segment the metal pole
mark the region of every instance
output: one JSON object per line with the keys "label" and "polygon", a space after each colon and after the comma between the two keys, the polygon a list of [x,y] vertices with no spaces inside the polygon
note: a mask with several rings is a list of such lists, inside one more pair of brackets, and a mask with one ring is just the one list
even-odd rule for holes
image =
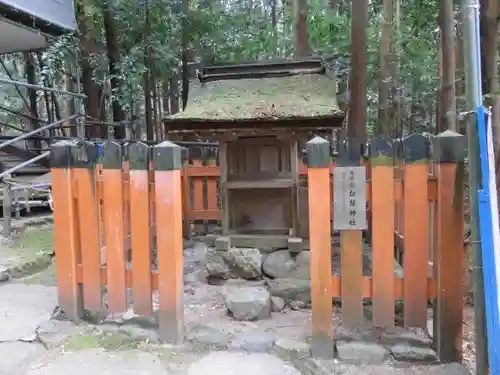
{"label": "metal pole", "polygon": [[0,84],[7,84],[29,88],[43,91],[52,92],[64,95],[74,96],[79,98],[83,98],[87,97],[83,94],[79,93],[74,93],[63,90],[58,89],[50,88],[43,86],[30,84],[18,81],[10,80],[11,79],[0,78]]}
{"label": "metal pole", "polygon": [[[77,121],[77,135],[81,140],[85,139],[85,120],[86,119],[82,118]],[[76,68],[77,80],[76,85],[77,83],[77,91],[80,95],[81,91],[81,73],[79,64],[77,59],[76,65],[75,68]],[[82,100],[83,99],[79,98],[76,101],[76,105],[78,109],[78,113],[83,110],[82,109],[82,103],[83,105]]]}
{"label": "metal pole", "polygon": [[12,204],[13,196],[12,198],[13,193],[11,185],[9,183],[5,183],[3,191],[3,238],[10,238],[12,229]]}
{"label": "metal pole", "polygon": [[467,119],[469,187],[468,192],[469,197],[470,225],[469,256],[472,255],[473,265],[473,292],[475,317],[476,359],[476,375],[488,375],[488,360],[486,318],[482,256],[479,245],[479,226],[477,192],[481,178],[476,111],[478,107],[482,105],[481,73],[479,35],[478,36],[479,24],[478,16],[479,12],[479,4],[477,0],[462,0],[464,54],[464,66],[467,106],[466,111],[470,114]]}
{"label": "metal pole", "polygon": [[16,166],[1,173],[0,174],[0,179],[1,179],[17,171],[18,170],[23,168],[36,162],[49,156],[51,151],[47,151],[35,157],[20,164],[16,165]]}
{"label": "metal pole", "polygon": [[0,150],[19,141],[24,139],[29,138],[34,135],[45,130],[55,127],[61,124],[62,123],[72,120],[81,116],[83,116],[80,114],[76,114],[64,119],[60,120],[56,122],[49,124],[34,130],[28,133],[26,133],[10,140],[0,144]]}

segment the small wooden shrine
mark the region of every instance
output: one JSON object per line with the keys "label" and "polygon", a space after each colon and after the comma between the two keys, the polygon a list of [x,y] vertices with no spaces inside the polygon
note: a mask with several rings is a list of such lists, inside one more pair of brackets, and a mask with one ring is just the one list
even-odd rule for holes
{"label": "small wooden shrine", "polygon": [[222,213],[222,236],[229,238],[232,246],[264,249],[286,247],[301,247],[300,231],[301,217],[308,214],[299,208],[299,162],[300,152],[298,144],[318,135],[330,137],[332,129],[342,127],[343,113],[337,108],[335,76],[326,70],[320,58],[298,61],[276,61],[206,66],[199,69],[197,87],[192,87],[185,110],[165,120],[168,137],[173,140],[179,140],[186,136],[196,136],[200,139],[219,142],[220,194]]}

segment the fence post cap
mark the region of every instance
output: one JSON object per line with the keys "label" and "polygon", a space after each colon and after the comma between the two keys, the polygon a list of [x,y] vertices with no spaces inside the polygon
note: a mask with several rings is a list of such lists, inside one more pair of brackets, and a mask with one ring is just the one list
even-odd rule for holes
{"label": "fence post cap", "polygon": [[380,136],[375,138],[371,141],[369,149],[370,151],[370,160],[373,165],[393,165],[395,154],[396,156],[396,148],[397,144],[395,140],[389,137],[384,136]]}
{"label": "fence post cap", "polygon": [[414,133],[402,139],[403,153],[404,160],[406,164],[413,163],[417,163],[421,162],[426,163],[430,158],[430,141],[429,137],[423,134],[419,133]]}
{"label": "fence post cap", "polygon": [[144,143],[139,141],[140,142],[131,142],[128,147],[128,151],[130,163],[130,170],[148,170],[149,166],[150,153],[150,149],[148,145]]}
{"label": "fence post cap", "polygon": [[188,160],[190,155],[189,148],[185,147],[181,147],[181,151],[182,161],[184,162]]}
{"label": "fence post cap", "polygon": [[61,140],[51,145],[51,153],[50,158],[51,164],[51,168],[70,168],[74,166],[74,162],[71,150],[71,146],[76,145],[76,140]]}
{"label": "fence post cap", "polygon": [[178,145],[169,141],[165,141],[153,147],[153,161],[154,169],[158,171],[163,171],[180,170],[182,166],[182,148]]}
{"label": "fence post cap", "polygon": [[307,155],[307,163],[309,168],[328,168],[330,165],[330,142],[322,137],[316,136],[310,140],[306,143]]}
{"label": "fence post cap", "polygon": [[346,139],[339,144],[339,150],[338,165],[347,167],[352,166],[352,167],[356,166],[360,166],[361,162],[362,150],[362,146],[360,142],[355,138],[350,137]]}
{"label": "fence post cap", "polygon": [[451,130],[447,130],[432,138],[432,148],[433,160],[438,163],[458,163],[464,161],[467,147],[467,138],[461,134]]}
{"label": "fence post cap", "polygon": [[70,146],[70,148],[73,160],[73,166],[76,168],[94,168],[97,162],[99,155],[97,146],[92,142],[84,140],[80,140]]}
{"label": "fence post cap", "polygon": [[110,140],[105,142],[104,141],[103,150],[103,169],[122,169],[123,159],[123,151],[122,146],[120,143]]}

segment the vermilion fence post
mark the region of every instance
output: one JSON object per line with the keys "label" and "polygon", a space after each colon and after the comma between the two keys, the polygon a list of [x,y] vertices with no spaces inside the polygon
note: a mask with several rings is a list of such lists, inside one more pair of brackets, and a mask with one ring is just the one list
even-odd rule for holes
{"label": "vermilion fence post", "polygon": [[98,211],[99,203],[99,198],[97,194],[96,179],[96,164],[98,156],[96,147],[93,143],[82,141],[72,148],[74,159],[74,171],[76,179],[76,185],[78,209],[78,223],[80,236],[81,252],[82,278],[84,302],[84,308],[96,311],[102,309],[101,276],[99,217]]}
{"label": "vermilion fence post", "polygon": [[155,195],[156,213],[157,239],[158,285],[160,300],[159,316],[160,334],[163,341],[171,343],[178,343],[183,340],[184,324],[184,315],[182,299],[183,291],[183,251],[182,228],[182,198],[181,169],[182,165],[181,148],[173,143],[166,141],[154,147],[153,161],[155,174]]}
{"label": "vermilion fence post", "polygon": [[371,186],[372,230],[372,272],[373,324],[378,327],[390,328],[395,325],[394,255],[394,218],[395,208],[394,179],[394,157],[395,145],[393,139],[383,138],[375,138],[371,144],[371,176],[372,182]]}
{"label": "vermilion fence post", "polygon": [[149,161],[150,151],[148,146],[141,142],[136,142],[129,145],[130,174],[130,182],[129,186],[130,198],[130,221],[131,241],[132,263],[132,290],[134,311],[138,314],[148,316],[152,315],[152,284],[151,280],[152,264],[152,227],[150,207],[149,174]]}
{"label": "vermilion fence post", "polygon": [[56,265],[59,306],[72,321],[79,321],[83,316],[83,302],[81,290],[77,278],[77,269],[80,258],[80,244],[78,230],[78,221],[76,201],[74,197],[76,193],[75,189],[74,162],[71,148],[75,146],[71,141],[61,141],[51,145],[51,160],[52,190],[54,225],[54,248],[56,255]]}
{"label": "vermilion fence post", "polygon": [[332,282],[331,263],[331,209],[332,205],[330,191],[331,187],[330,180],[330,145],[328,141],[320,137],[316,137],[307,143],[308,175],[309,218],[311,270],[312,325],[312,343],[311,348],[313,356],[321,358],[333,358],[334,353],[333,340],[332,309],[332,293],[331,286]]}
{"label": "vermilion fence post", "polygon": [[404,257],[404,323],[406,327],[417,327],[426,328],[427,324],[428,283],[429,273],[429,238],[430,232],[428,187],[430,154],[429,139],[421,134],[413,134],[403,139],[404,173],[403,201],[404,209],[403,229]]}
{"label": "vermilion fence post", "polygon": [[464,161],[466,145],[466,138],[462,135],[448,130],[433,138],[433,157],[437,164],[437,243],[434,263],[437,268],[437,332],[435,332],[438,355],[441,361],[446,362],[460,361],[462,356],[463,299],[462,291],[462,282],[464,259],[464,244],[463,240],[464,226],[464,217],[463,212],[464,198],[463,194],[464,186]]}
{"label": "vermilion fence post", "polygon": [[110,312],[115,313],[126,311],[128,306],[127,302],[126,287],[126,268],[124,208],[123,179],[123,153],[122,146],[118,143],[112,141],[108,141],[104,144],[103,167],[103,214],[106,252],[107,258],[107,278],[108,300],[108,308]]}

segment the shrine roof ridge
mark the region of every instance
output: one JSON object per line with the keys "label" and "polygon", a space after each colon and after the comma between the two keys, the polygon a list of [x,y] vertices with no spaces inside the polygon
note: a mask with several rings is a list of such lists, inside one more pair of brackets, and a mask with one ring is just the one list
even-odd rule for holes
{"label": "shrine roof ridge", "polygon": [[270,62],[215,65],[200,68],[198,79],[191,86],[189,98],[185,110],[174,115],[165,120],[168,127],[181,128],[185,124],[187,129],[199,121],[235,122],[257,120],[275,121],[288,119],[297,121],[301,119],[324,118],[326,127],[338,127],[342,125],[344,114],[338,107],[336,97],[337,93],[335,74],[327,70],[320,59],[307,59],[298,61],[276,61]]}

